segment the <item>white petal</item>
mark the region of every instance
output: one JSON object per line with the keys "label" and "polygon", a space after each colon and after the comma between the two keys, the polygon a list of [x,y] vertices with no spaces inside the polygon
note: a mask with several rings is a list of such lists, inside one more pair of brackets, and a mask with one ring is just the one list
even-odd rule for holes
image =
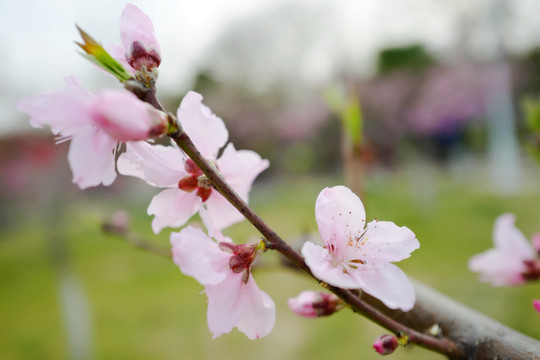
{"label": "white petal", "polygon": [[362,257],[363,260],[380,262],[393,262],[402,260],[409,257],[411,252],[419,248],[419,243],[412,231],[406,227],[399,227],[392,222],[382,221],[373,221],[368,224],[366,233],[363,238],[364,240],[359,250],[368,255]]}
{"label": "white petal", "polygon": [[211,195],[205,203],[207,208],[209,218],[211,219],[213,225],[216,229],[221,230],[231,225],[239,222],[244,219],[243,215],[220,194],[215,190],[213,190]]}
{"label": "white petal", "polygon": [[263,337],[269,334],[275,325],[276,313],[275,304],[268,294],[260,290],[252,277],[251,276],[247,284],[243,284],[243,292],[244,302],[242,315],[237,325],[238,329],[244,333],[248,338],[252,340]]}
{"label": "white petal", "polygon": [[116,179],[115,162],[115,150],[118,143],[103,132],[96,132],[96,128],[89,127],[88,128],[74,135],[71,142],[68,154],[68,159],[73,175],[73,182],[83,189],[101,184],[108,186]]}
{"label": "white petal", "polygon": [[223,281],[226,277],[224,270],[228,265],[231,255],[226,253],[219,249],[216,242],[212,240],[199,229],[189,226],[176,233],[171,233],[170,239],[172,246],[173,259],[175,263],[185,275],[191,276],[203,285],[208,285],[217,284]]}
{"label": "white petal", "polygon": [[508,213],[501,215],[496,219],[493,232],[493,235],[495,246],[503,251],[520,257],[524,259],[531,259],[535,257],[534,250],[529,242],[520,230],[516,228],[514,224],[516,219],[514,214]]}
{"label": "white petal", "polygon": [[172,146],[152,145],[146,142],[130,142],[126,144],[126,152],[120,155],[117,164],[119,173],[129,176],[134,176],[143,179],[149,184],[156,187],[176,187],[178,183],[183,177],[188,175],[184,168],[184,157],[181,151],[177,148]]}
{"label": "white petal", "polygon": [[333,260],[334,260],[327,250],[320,246],[308,241],[303,246],[301,251],[306,263],[316,278],[332,285],[347,289],[359,289],[360,285],[348,274],[343,271],[343,267],[340,263],[332,264]]}
{"label": "white petal", "polygon": [[359,266],[358,270],[350,273],[361,285],[362,290],[382,301],[389,309],[400,309],[404,311],[408,311],[413,308],[416,298],[414,288],[404,272],[394,264],[388,263],[387,264],[374,266]]}
{"label": "white petal", "polygon": [[208,302],[207,319],[209,328],[215,338],[225,333],[229,333],[233,327],[237,325],[242,315],[245,304],[243,295],[241,291],[242,287],[242,273],[236,274],[229,270],[224,281],[215,285],[209,285],[205,287],[208,298]]}
{"label": "white petal", "polygon": [[494,286],[513,286],[523,284],[525,281],[522,276],[522,272],[527,271],[522,259],[507,253],[498,248],[494,248],[474,256],[469,260],[468,265],[469,269],[474,272],[479,272],[479,280],[490,283]]}
{"label": "white petal", "polygon": [[252,184],[256,177],[263,171],[268,168],[269,164],[268,160],[262,158],[255,152],[248,150],[241,150],[237,151],[232,143],[229,143],[221,156],[216,162],[219,170],[225,179],[242,198],[247,202],[249,192],[251,189]]}
{"label": "white petal", "polygon": [[30,124],[34,127],[41,127],[48,124],[54,134],[60,134],[65,137],[71,136],[85,129],[92,124],[92,120],[87,108],[87,103],[91,100],[92,96],[80,86],[75,78],[67,76],[66,80],[67,86],[63,89],[33,96],[21,99],[17,104],[18,109],[31,115]]}
{"label": "white petal", "polygon": [[188,221],[190,217],[194,215],[200,205],[200,199],[195,192],[186,192],[176,188],[170,188],[162,191],[153,198],[147,210],[148,214],[155,216],[152,222],[152,229],[156,234],[166,227],[178,227],[183,225]]}
{"label": "white petal", "polygon": [[351,236],[357,236],[362,233],[365,226],[365,212],[363,204],[358,197],[347,188],[343,186],[337,186],[323,189],[317,198],[315,212],[319,231],[322,239],[325,244],[332,243],[338,246],[342,244],[346,244]]}
{"label": "white petal", "polygon": [[222,119],[213,114],[209,108],[202,104],[202,95],[190,90],[184,97],[178,109],[177,114],[178,119],[184,129],[192,141],[205,158],[216,160],[219,149],[224,146],[228,138],[228,132],[224,124]]}

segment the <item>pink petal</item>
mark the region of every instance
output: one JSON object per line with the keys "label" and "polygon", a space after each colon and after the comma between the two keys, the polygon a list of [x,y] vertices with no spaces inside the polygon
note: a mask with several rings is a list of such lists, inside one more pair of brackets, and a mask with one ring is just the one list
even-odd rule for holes
{"label": "pink petal", "polygon": [[170,188],[162,191],[153,198],[147,210],[148,214],[155,216],[152,222],[152,229],[156,234],[166,227],[179,227],[185,224],[196,212],[199,206],[200,201],[195,192],[188,193],[176,188]]}
{"label": "pink petal", "polygon": [[211,195],[205,203],[208,212],[208,216],[212,223],[215,228],[219,230],[222,230],[233,224],[240,222],[244,219],[243,215],[220,194],[215,190],[213,190]]}
{"label": "pink petal", "polygon": [[164,114],[160,114],[154,109],[150,108],[147,104],[142,102],[133,94],[127,91],[121,90],[101,90],[93,100],[90,109],[93,119],[98,126],[105,131],[113,138],[121,142],[145,140],[149,139],[157,135],[154,130],[159,128],[165,131],[167,126],[167,122]]}
{"label": "pink petal", "polygon": [[388,263],[383,265],[371,266],[359,266],[358,270],[350,273],[361,286],[362,290],[382,301],[389,309],[400,309],[407,312],[413,308],[416,298],[414,288],[403,271],[394,264]]}
{"label": "pink petal", "polygon": [[222,155],[216,162],[221,173],[226,180],[245,201],[247,201],[249,192],[251,189],[252,184],[256,177],[269,166],[269,161],[260,157],[257,153],[247,150],[243,150],[237,151],[232,143],[229,143],[224,150]]}
{"label": "pink petal", "polygon": [[68,159],[73,175],[73,181],[82,189],[101,184],[106,186],[111,184],[116,178],[115,163],[115,151],[117,146],[117,142],[106,134],[101,132],[97,132],[93,127],[89,127],[83,131],[79,131],[76,135],[73,135],[68,154]]}
{"label": "pink petal", "polygon": [[143,44],[147,48],[156,50],[159,54],[160,50],[160,46],[154,34],[154,28],[151,19],[142,11],[136,6],[131,4],[127,4],[122,12],[119,23],[120,31],[120,35],[123,46],[126,51],[126,58],[129,58],[129,54],[132,44],[137,41]]}
{"label": "pink petal", "polygon": [[516,218],[514,214],[506,213],[501,215],[496,219],[493,232],[493,237],[495,246],[508,254],[514,254],[523,259],[532,259],[535,255],[531,245],[521,231],[514,226]]}
{"label": "pink petal", "polygon": [[362,260],[367,260],[368,263],[377,262],[393,262],[402,260],[409,257],[411,252],[419,248],[420,245],[413,232],[406,227],[399,227],[392,222],[384,221],[373,221],[368,224],[366,233],[364,237],[366,240],[361,247],[362,252],[368,255]]}
{"label": "pink petal", "polygon": [[343,271],[343,266],[338,263],[334,266],[332,257],[325,248],[308,241],[303,246],[301,251],[307,265],[315,276],[317,278],[329,284],[346,289],[357,289],[361,287],[349,274]]}
{"label": "pink petal", "polygon": [[34,127],[40,128],[44,125],[49,125],[53,134],[60,134],[65,137],[69,137],[86,128],[91,125],[92,120],[87,110],[87,104],[90,100],[92,96],[81,87],[75,78],[69,77],[65,79],[67,86],[63,89],[33,96],[21,99],[17,104],[18,109],[31,115],[30,124]]}
{"label": "pink petal", "polygon": [[358,197],[347,188],[343,186],[337,186],[323,189],[317,198],[315,210],[318,227],[323,243],[332,243],[341,242],[346,243],[351,236],[357,236],[362,233],[365,226],[365,211],[362,203]]}
{"label": "pink petal", "polygon": [[244,301],[243,310],[241,317],[237,325],[238,329],[245,334],[248,338],[252,340],[263,337],[269,334],[275,325],[276,313],[275,304],[268,294],[260,290],[252,277],[251,277],[247,284],[242,284]]}
{"label": "pink petal", "polygon": [[313,306],[315,302],[320,300],[321,297],[318,292],[312,291],[303,291],[295,298],[289,298],[287,303],[290,310],[296,314],[302,316],[307,317],[314,318],[318,316],[316,311]]}
{"label": "pink petal", "polygon": [[223,282],[215,285],[208,285],[205,287],[208,298],[208,302],[207,319],[209,328],[215,338],[225,333],[229,333],[233,327],[237,325],[243,313],[243,308],[245,304],[242,292],[242,273],[235,274],[228,270],[226,278]]}
{"label": "pink petal", "polygon": [[526,269],[526,268],[521,258],[509,256],[509,255],[500,249],[494,248],[474,256],[469,260],[468,265],[469,269],[474,272],[479,272],[479,280],[490,283],[494,286],[511,286],[523,284],[525,281],[522,276],[522,274]]}
{"label": "pink petal", "polygon": [[126,152],[120,155],[117,164],[119,173],[130,176],[134,176],[143,179],[149,184],[156,187],[177,187],[179,180],[188,175],[184,167],[185,158],[183,154],[178,148],[173,146],[151,145],[145,142],[132,142],[126,144]]}
{"label": "pink petal", "polygon": [[212,160],[216,159],[220,148],[224,146],[228,138],[228,132],[222,120],[211,112],[209,108],[202,104],[202,95],[190,90],[184,97],[178,109],[177,114],[178,119],[185,131],[204,157]]}
{"label": "pink petal", "polygon": [[172,246],[173,259],[175,263],[185,275],[191,276],[203,285],[214,285],[223,282],[226,276],[224,270],[228,265],[231,255],[226,253],[219,249],[216,242],[212,240],[199,229],[189,226],[176,233],[171,233],[170,239]]}

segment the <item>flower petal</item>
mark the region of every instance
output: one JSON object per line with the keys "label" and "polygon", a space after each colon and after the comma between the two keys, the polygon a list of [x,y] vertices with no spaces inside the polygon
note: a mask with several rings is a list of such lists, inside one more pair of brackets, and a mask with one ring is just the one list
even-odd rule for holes
{"label": "flower petal", "polygon": [[350,190],[343,186],[337,186],[323,189],[317,198],[315,210],[318,227],[322,240],[326,244],[340,242],[346,243],[351,236],[357,236],[364,231],[365,223],[365,212],[364,207],[360,199]]}
{"label": "flower petal", "polygon": [[304,243],[301,251],[307,265],[315,276],[317,278],[332,285],[346,289],[357,289],[361,287],[349,274],[343,271],[344,267],[339,264],[333,265],[333,258],[325,248],[308,241]]}
{"label": "flower petal", "polygon": [[117,142],[106,134],[98,131],[94,128],[90,126],[88,128],[75,134],[72,138],[68,154],[68,159],[73,175],[73,182],[83,189],[101,184],[108,186],[116,179],[115,162],[115,151],[117,146]]}
{"label": "flower petal", "polygon": [[251,189],[252,184],[256,177],[269,166],[269,161],[260,157],[257,153],[249,150],[236,150],[233,144],[229,143],[224,150],[221,156],[216,162],[219,169],[222,175],[238,194],[247,202],[249,192]]}
{"label": "flower petal", "polygon": [[211,220],[214,227],[218,230],[223,230],[229,226],[239,222],[244,219],[243,215],[220,194],[214,190],[208,199],[205,203],[207,209],[208,215]]}
{"label": "flower petal", "polygon": [[177,187],[179,180],[188,175],[184,168],[185,157],[178,148],[173,146],[151,145],[145,142],[130,142],[126,144],[126,152],[120,155],[117,164],[119,173],[129,176],[134,176],[143,179],[149,184],[156,187]]}
{"label": "flower petal", "polygon": [[92,97],[88,92],[81,87],[75,78],[71,77],[65,79],[67,85],[64,89],[37,95],[21,99],[17,104],[18,109],[31,115],[30,124],[34,127],[40,128],[44,125],[49,125],[53,134],[60,134],[65,137],[69,137],[87,128],[93,122],[87,110],[87,103]]}
{"label": "flower petal", "polygon": [[184,129],[192,141],[202,154],[203,156],[212,160],[216,159],[220,148],[224,146],[228,138],[228,132],[224,124],[222,119],[213,114],[209,108],[202,104],[202,95],[190,90],[184,97],[178,109],[177,114],[178,119]]}
{"label": "flower petal", "polygon": [[366,260],[369,262],[393,262],[402,260],[409,257],[411,252],[419,248],[420,245],[413,232],[406,227],[399,227],[392,222],[375,220],[368,224],[363,243],[361,247],[362,252],[367,254]]}
{"label": "flower petal", "polygon": [[215,338],[225,333],[229,333],[233,327],[237,325],[243,313],[243,308],[245,304],[244,298],[242,292],[242,273],[236,274],[228,270],[226,278],[223,282],[215,285],[208,285],[205,287],[208,298],[208,302],[207,319],[209,328]]}
{"label": "flower petal", "polygon": [[276,313],[275,304],[268,294],[260,290],[252,277],[251,276],[247,284],[242,284],[244,301],[243,310],[241,317],[237,325],[238,329],[245,334],[248,338],[252,340],[263,337],[269,334],[275,325]]}
{"label": "flower petal", "polygon": [[469,269],[474,272],[480,272],[479,277],[480,281],[488,282],[495,286],[513,286],[522,284],[526,281],[521,274],[526,271],[526,267],[523,261],[520,257],[515,257],[499,248],[494,248],[474,256],[469,260],[468,265]]}
{"label": "flower petal", "polygon": [[414,288],[405,274],[400,268],[393,264],[388,263],[386,264],[371,266],[359,266],[358,270],[350,273],[361,286],[362,290],[382,301],[389,309],[400,309],[407,312],[413,308],[416,298]]}
{"label": "flower petal", "polygon": [[196,212],[200,205],[200,201],[195,192],[188,193],[176,188],[170,188],[162,191],[153,198],[147,210],[148,214],[155,216],[152,222],[152,229],[156,234],[166,227],[178,227],[184,225]]}
{"label": "flower petal", "polygon": [[158,135],[153,133],[155,129],[166,129],[166,120],[155,109],[151,109],[147,104],[141,101],[132,93],[124,90],[112,89],[99,91],[92,100],[90,110],[93,119],[96,124],[113,138],[121,142],[132,141],[146,140]]}
{"label": "flower petal", "polygon": [[495,247],[501,249],[501,251],[514,255],[523,259],[531,259],[535,257],[534,251],[530,243],[519,229],[514,226],[516,218],[514,214],[506,213],[501,215],[496,219],[493,232],[493,236]]}
{"label": "flower petal", "polygon": [[160,45],[154,34],[154,29],[151,19],[141,10],[136,6],[131,4],[127,4],[122,12],[119,23],[121,41],[123,46],[126,51],[126,58],[130,58],[131,48],[133,43],[138,41],[147,48],[156,50],[159,55],[160,49]]}
{"label": "flower petal", "polygon": [[191,276],[203,285],[211,285],[221,283],[226,277],[224,270],[228,265],[231,255],[226,253],[219,249],[216,242],[212,240],[199,229],[189,226],[179,232],[171,233],[170,239],[172,246],[172,251],[173,259],[175,263],[185,275]]}

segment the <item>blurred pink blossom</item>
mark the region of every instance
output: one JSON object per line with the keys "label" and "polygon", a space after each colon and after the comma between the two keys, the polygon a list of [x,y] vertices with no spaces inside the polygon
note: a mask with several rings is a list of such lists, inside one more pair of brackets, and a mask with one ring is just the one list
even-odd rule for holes
{"label": "blurred pink blossom", "polygon": [[172,233],[170,239],[172,246],[173,259],[183,273],[194,278],[205,287],[205,292],[208,298],[208,308],[207,315],[209,328],[215,338],[225,333],[229,333],[235,326],[250,339],[260,338],[269,334],[275,323],[275,304],[267,294],[259,289],[250,273],[250,267],[257,250],[257,245],[235,245],[228,239],[218,243],[207,236],[199,229],[189,226],[176,233]]}
{"label": "blurred pink blossom", "polygon": [[315,212],[320,235],[324,246],[320,246],[310,242],[305,243],[302,250],[306,263],[317,278],[332,285],[347,289],[360,289],[379,299],[389,308],[407,311],[413,308],[415,301],[414,288],[402,270],[392,263],[409,257],[411,252],[419,248],[419,243],[413,232],[406,227],[398,227],[394,223],[374,220],[365,226],[366,214],[361,200],[344,185],[322,190],[317,199]]}
{"label": "blurred pink blossom", "polygon": [[71,140],[68,156],[68,160],[73,174],[73,181],[82,189],[100,184],[109,185],[116,179],[115,162],[115,153],[119,142],[144,140],[166,131],[166,119],[163,114],[137,99],[136,96],[124,90],[104,90],[93,95],[84,90],[74,78],[70,77],[66,79],[67,86],[60,90],[24,98],[17,103],[17,107],[31,116],[30,124],[34,127],[50,126],[53,133],[59,135],[59,141]]}
{"label": "blurred pink blossom", "polygon": [[[166,227],[178,227],[183,225],[198,211],[209,230],[214,227],[220,230],[242,220],[243,216],[220,194],[204,181],[204,173],[174,144],[170,146],[152,145],[141,143],[127,145],[127,151],[118,159],[118,169],[121,174],[138,177],[155,187],[167,188],[153,198],[148,208],[148,213],[155,216],[151,226],[156,234]],[[183,128],[205,158],[215,164],[224,178],[242,198],[247,201],[249,192],[255,178],[270,164],[253,151],[245,150],[237,151],[230,142],[226,147],[218,160],[217,158],[219,150],[227,142],[228,132],[222,120],[213,114],[202,102],[202,95],[190,91],[182,101],[178,110],[178,119]]]}
{"label": "blurred pink blossom", "polygon": [[495,286],[508,286],[519,285],[531,280],[540,278],[540,265],[538,257],[539,235],[533,237],[534,248],[529,242],[520,230],[515,227],[516,216],[510,213],[506,213],[501,215],[496,219],[493,231],[493,240],[495,247],[472,257],[469,261],[468,266],[471,271],[480,273],[478,278],[482,281],[488,282]]}
{"label": "blurred pink blossom", "polygon": [[288,305],[291,311],[298,315],[312,318],[331,315],[343,307],[341,300],[334,294],[315,291],[303,291],[295,298],[288,299]]}
{"label": "blurred pink blossom", "polygon": [[539,314],[540,312],[540,300],[536,299],[534,300],[533,301],[533,307]]}

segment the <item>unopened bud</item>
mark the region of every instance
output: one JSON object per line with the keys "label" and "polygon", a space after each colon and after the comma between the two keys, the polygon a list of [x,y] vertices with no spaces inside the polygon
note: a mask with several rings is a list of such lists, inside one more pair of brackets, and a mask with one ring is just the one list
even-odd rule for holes
{"label": "unopened bud", "polygon": [[376,339],[372,347],[376,350],[375,351],[381,355],[387,355],[391,354],[396,350],[399,345],[398,339],[394,336],[387,334],[386,334]]}
{"label": "unopened bud", "polygon": [[301,316],[314,318],[316,317],[329,316],[343,308],[343,303],[335,294],[312,291],[303,291],[295,298],[290,298],[288,301],[289,308],[296,314]]}

